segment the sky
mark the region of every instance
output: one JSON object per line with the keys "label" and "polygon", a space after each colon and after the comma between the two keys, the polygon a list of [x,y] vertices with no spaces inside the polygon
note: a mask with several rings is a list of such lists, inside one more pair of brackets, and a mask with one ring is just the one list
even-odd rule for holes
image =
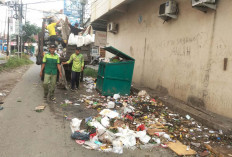
{"label": "sky", "polygon": [[[32,0],[23,0],[24,5],[25,4],[28,3],[27,8],[27,17],[26,17],[30,22],[39,25],[37,26],[41,26],[42,25],[42,21],[43,13],[42,11],[48,11],[55,10],[59,11],[59,10],[63,9],[64,3],[64,1],[62,0],[55,0],[57,1],[51,0]],[[41,2],[43,3],[31,4],[29,3],[34,3],[36,2]],[[52,2],[49,2],[50,1]]]}
{"label": "sky", "polygon": [[[27,4],[27,9],[26,20],[33,24],[35,24],[40,27],[42,27],[42,23],[43,11],[49,11],[54,10],[59,11],[62,9],[64,9],[64,0],[22,0],[23,5],[24,4]],[[0,33],[3,33],[4,31],[7,27],[5,20],[7,8],[6,6],[0,5],[0,16],[1,14],[0,21]],[[88,6],[85,6],[89,8],[90,10],[90,6],[91,0],[87,1],[89,2]],[[17,1],[21,2],[21,0],[10,0],[12,1]],[[9,1],[9,0],[5,0],[5,2]]]}
{"label": "sky", "polygon": [[[36,24],[36,25],[41,27],[42,23],[43,11],[57,10],[58,11],[62,9],[63,9],[64,4],[64,0],[27,0],[22,0],[23,4],[27,4],[27,11],[26,20],[32,22],[30,23]],[[7,7],[5,6],[0,5],[0,16],[1,14],[0,21],[0,32],[2,32],[3,33],[6,27],[5,20]],[[32,3],[36,3],[37,4],[32,4]],[[4,0],[7,1],[9,0]]]}

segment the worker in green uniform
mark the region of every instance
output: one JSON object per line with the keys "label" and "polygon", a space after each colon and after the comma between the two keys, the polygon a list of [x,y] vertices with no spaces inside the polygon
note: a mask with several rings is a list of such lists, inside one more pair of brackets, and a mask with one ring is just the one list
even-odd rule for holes
{"label": "worker in green uniform", "polygon": [[[81,47],[80,49],[80,47],[76,47],[76,49],[75,53],[71,55],[69,61],[65,62],[62,62],[62,64],[71,64],[69,63],[73,62],[72,68],[71,79],[71,90],[74,91],[74,90],[79,88],[80,77],[80,73],[83,71],[84,65],[84,58],[82,54],[80,54]],[[76,89],[75,87],[76,84]]]}
{"label": "worker in green uniform", "polygon": [[45,54],[43,58],[43,62],[41,70],[40,75],[42,78],[43,70],[45,70],[44,73],[45,73],[43,87],[44,85],[44,99],[47,100],[47,96],[49,95],[51,100],[55,100],[54,94],[56,83],[57,76],[57,72],[59,69],[59,74],[60,78],[62,76],[61,72],[59,56],[56,53],[55,55],[56,45],[52,44],[49,47],[49,53]]}

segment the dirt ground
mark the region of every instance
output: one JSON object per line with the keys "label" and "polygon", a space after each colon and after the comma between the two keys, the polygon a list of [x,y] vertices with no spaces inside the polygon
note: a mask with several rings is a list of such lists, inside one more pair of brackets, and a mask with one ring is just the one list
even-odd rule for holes
{"label": "dirt ground", "polygon": [[[92,116],[95,116],[99,113],[94,109],[87,109],[83,102],[78,101],[80,97],[80,95],[85,95],[89,96],[98,95],[98,93],[94,90],[93,89],[93,93],[90,93],[86,92],[86,88],[84,87],[84,83],[80,83],[80,85],[79,90],[74,91],[74,92],[69,90],[57,88],[55,92],[55,96],[56,100],[53,102],[49,102],[49,106],[52,112],[54,112],[55,115],[59,117],[64,118],[65,115],[69,117],[70,118],[75,118],[75,117],[83,119],[84,118]],[[77,103],[81,105],[79,106],[70,105],[66,106],[63,106],[61,105],[65,103],[65,100],[68,100],[74,103]]]}
{"label": "dirt ground", "polygon": [[26,65],[28,66],[23,66],[18,68],[7,71],[0,72],[0,93],[2,93],[2,95],[0,95],[0,101],[4,101],[5,97],[7,97],[10,93],[13,88],[14,88],[17,83],[18,82],[20,81],[22,77],[26,70],[27,71],[30,67],[30,65]]}

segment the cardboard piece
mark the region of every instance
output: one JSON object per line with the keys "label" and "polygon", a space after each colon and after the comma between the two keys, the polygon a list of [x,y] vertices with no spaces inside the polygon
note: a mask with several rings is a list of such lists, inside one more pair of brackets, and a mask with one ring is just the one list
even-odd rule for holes
{"label": "cardboard piece", "polygon": [[193,155],[197,154],[196,151],[193,150],[189,148],[189,150],[187,150],[187,146],[182,144],[180,141],[176,141],[174,144],[174,142],[170,142],[167,144],[169,148],[177,154],[177,155],[181,156],[185,155],[183,156],[189,155]]}
{"label": "cardboard piece", "polygon": [[37,106],[36,108],[35,106],[35,111],[43,111],[44,110],[46,106]]}

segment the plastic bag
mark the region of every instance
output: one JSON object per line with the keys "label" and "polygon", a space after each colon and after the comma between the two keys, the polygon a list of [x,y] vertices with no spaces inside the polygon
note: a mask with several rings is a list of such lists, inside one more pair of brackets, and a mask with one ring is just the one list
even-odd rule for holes
{"label": "plastic bag", "polygon": [[140,131],[136,133],[136,135],[140,140],[143,144],[146,144],[150,141],[151,137],[147,135],[145,129],[144,131]]}
{"label": "plastic bag", "polygon": [[118,133],[117,133],[114,135],[118,136],[120,141],[122,141],[122,143],[123,143],[125,147],[132,147],[136,145],[136,135],[134,131],[129,129],[129,128],[124,129],[119,127],[118,129]]}
{"label": "plastic bag", "polygon": [[101,126],[103,125],[97,121],[93,121],[89,123],[91,124],[90,125],[95,127],[96,129],[101,130],[106,130],[105,127]]}
{"label": "plastic bag", "polygon": [[100,114],[100,115],[109,117],[110,118],[114,118],[119,117],[119,113],[116,112],[108,109],[105,109],[101,111]]}
{"label": "plastic bag", "polygon": [[81,140],[88,141],[90,137],[88,133],[82,132],[84,133],[78,132],[74,132],[71,136],[71,138],[77,140]]}
{"label": "plastic bag", "polygon": [[113,141],[113,150],[111,150],[115,153],[119,154],[123,154],[123,145],[121,141],[117,140]]}
{"label": "plastic bag", "polygon": [[75,131],[81,130],[80,129],[80,125],[82,120],[77,119],[79,118],[75,118],[71,120],[73,121],[70,122],[70,126],[73,134]]}
{"label": "plastic bag", "polygon": [[76,45],[77,42],[75,37],[73,33],[72,32],[69,36],[68,43],[68,45]]}
{"label": "plastic bag", "polygon": [[41,65],[42,63],[43,58],[40,54],[36,56],[36,63],[37,65]]}
{"label": "plastic bag", "polygon": [[110,126],[110,122],[108,117],[105,117],[101,119],[101,123],[105,128],[106,126],[106,128]]}
{"label": "plastic bag", "polygon": [[64,22],[66,18],[66,15],[64,14],[60,14],[59,16],[60,20],[61,18]]}
{"label": "plastic bag", "polygon": [[84,37],[82,36],[75,36],[76,42],[77,47],[80,47],[84,45]]}
{"label": "plastic bag", "polygon": [[114,100],[120,99],[120,95],[118,94],[114,94],[113,98],[116,99]]}
{"label": "plastic bag", "polygon": [[84,45],[88,45],[94,42],[94,40],[92,36],[88,34],[88,36],[87,34],[84,38]]}
{"label": "plastic bag", "polygon": [[101,142],[106,143],[111,143],[115,140],[115,136],[114,133],[111,132],[107,130],[106,131],[104,130],[98,130],[98,138]]}
{"label": "plastic bag", "polygon": [[139,97],[144,97],[149,96],[147,92],[145,90],[141,90],[138,94]]}
{"label": "plastic bag", "polygon": [[115,106],[115,102],[111,101],[109,103],[108,101],[107,108],[114,108]]}

